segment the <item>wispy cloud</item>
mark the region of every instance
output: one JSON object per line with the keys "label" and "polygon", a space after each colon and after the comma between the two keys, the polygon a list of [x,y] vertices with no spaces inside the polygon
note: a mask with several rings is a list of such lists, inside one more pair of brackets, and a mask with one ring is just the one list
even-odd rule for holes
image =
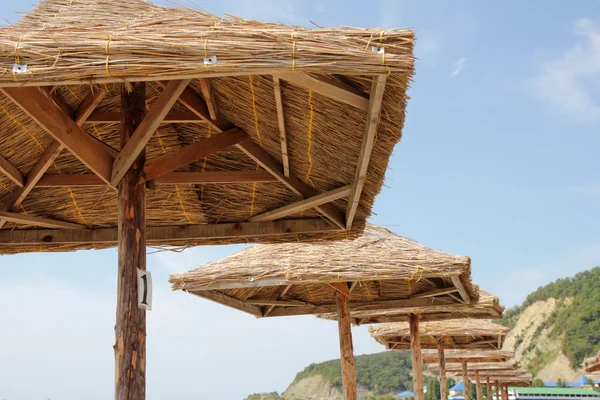
{"label": "wispy cloud", "polygon": [[600,121],[600,26],[591,20],[584,18],[575,22],[573,32],[578,38],[574,45],[557,58],[540,62],[538,74],[529,81],[529,87],[532,91],[534,96],[553,106],[561,112],[566,113],[578,121]]}
{"label": "wispy cloud", "polygon": [[454,62],[453,67],[453,71],[450,76],[453,77],[459,75],[462,70],[465,64],[466,60],[466,58],[462,57],[460,58]]}

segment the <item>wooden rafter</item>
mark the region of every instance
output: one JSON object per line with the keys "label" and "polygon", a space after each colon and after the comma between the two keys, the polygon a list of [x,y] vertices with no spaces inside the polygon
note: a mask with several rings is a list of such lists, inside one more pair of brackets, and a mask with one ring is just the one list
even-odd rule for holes
{"label": "wooden rafter", "polygon": [[[169,111],[161,123],[162,124],[173,124],[178,123],[187,124],[194,123],[199,124],[204,124],[205,120],[202,119],[195,114],[189,111]],[[119,112],[115,112],[93,111],[86,121],[87,124],[116,124],[120,123],[121,115]]]}
{"label": "wooden rafter", "polygon": [[200,297],[213,301],[220,304],[225,305],[230,307],[256,316],[257,317],[262,317],[263,313],[262,309],[258,306],[247,303],[222,293],[218,292],[206,292],[198,293],[194,292],[193,294]]}
{"label": "wooden rafter", "polygon": [[349,199],[346,214],[346,227],[350,229],[357,210],[365,181],[375,137],[378,119],[381,109],[387,76],[381,75],[374,78],[371,89],[367,116],[366,129],[363,139],[359,155],[356,171],[353,189]]}
{"label": "wooden rafter", "polygon": [[410,298],[423,298],[439,296],[457,292],[459,290],[454,287],[450,287],[452,288],[447,288],[437,289],[411,295]]}
{"label": "wooden rafter", "polygon": [[109,184],[110,180],[113,158],[101,143],[89,135],[45,95],[35,88],[25,87],[21,88],[4,88],[0,90],[32,118],[48,133],[64,146],[93,172]]}
{"label": "wooden rafter", "polygon": [[[293,220],[261,222],[189,225],[147,227],[146,232],[147,241],[155,243],[194,240],[199,240],[270,237],[288,234],[290,235],[337,231],[338,228],[321,219],[305,219],[301,220]],[[0,230],[0,246],[5,245],[13,246],[23,244],[78,244],[82,243],[89,244],[102,243],[110,245],[117,243],[117,228],[108,228],[104,229],[60,230]]]}
{"label": "wooden rafter", "polygon": [[[293,285],[286,285],[288,286],[283,286],[279,287],[271,298],[273,300],[278,300],[282,298],[290,289]],[[264,310],[263,316],[268,316],[275,307],[276,306],[272,305],[270,306]]]}
{"label": "wooden rafter", "polygon": [[83,229],[85,226],[73,223],[49,219],[32,216],[23,214],[19,214],[10,212],[6,212],[0,211],[0,219],[9,222],[17,223],[22,225],[35,226],[54,229]]}
{"label": "wooden rafter", "polygon": [[206,78],[199,78],[202,93],[208,108],[210,118],[215,122],[218,118],[218,110],[216,102],[213,95],[212,90],[210,79]]}
{"label": "wooden rafter", "polygon": [[[207,104],[194,90],[188,87],[181,94],[178,100],[182,104],[197,116],[209,124],[214,131],[221,132],[233,128],[233,124],[225,119],[220,115],[217,116],[216,122],[211,119]],[[165,87],[167,83],[163,81],[158,83],[160,86]]]}
{"label": "wooden rafter", "polygon": [[189,80],[180,80],[178,81],[170,81],[147,113],[139,125],[131,138],[121,150],[118,157],[114,159],[112,167],[112,176],[110,179],[111,184],[116,187],[137,157],[144,149],[147,143],[172,107],[189,83]]}
{"label": "wooden rafter", "polygon": [[[1,211],[12,211],[19,207],[25,198],[31,191],[43,175],[58,156],[64,147],[58,141],[53,141],[45,150],[29,172],[23,187],[13,191],[6,201],[2,204]],[[4,226],[7,221],[0,219],[0,229]]]}
{"label": "wooden rafter", "polygon": [[14,183],[18,186],[22,188],[25,183],[25,179],[23,175],[16,167],[3,157],[0,156],[0,173],[4,174],[8,178]]}
{"label": "wooden rafter", "polygon": [[361,110],[367,110],[369,107],[369,98],[366,94],[355,88],[331,77],[323,76],[310,75],[303,73],[289,72],[291,73],[281,73],[276,76],[279,78],[313,91],[322,95],[339,101],[348,104]]}
{"label": "wooden rafter", "polygon": [[451,279],[454,285],[457,289],[459,293],[462,300],[466,304],[470,304],[471,302],[470,296],[468,292],[464,286],[459,276],[453,275]]}
{"label": "wooden rafter", "polygon": [[285,123],[285,116],[283,106],[283,100],[282,96],[280,79],[276,76],[273,77],[274,87],[274,91],[276,104],[277,114],[280,136],[283,169],[285,177],[290,177],[290,172],[287,137]]}
{"label": "wooden rafter", "polygon": [[350,297],[351,296],[350,289],[347,283],[343,282],[333,282],[328,284],[335,290],[340,293],[348,297]]}
{"label": "wooden rafter", "polygon": [[73,116],[73,111],[69,105],[65,102],[63,98],[58,95],[55,90],[55,87],[49,86],[39,86],[39,90],[52,100],[52,102],[62,110],[66,115]]}
{"label": "wooden rafter", "polygon": [[[249,170],[247,171],[227,171],[205,172],[174,172],[163,175],[155,179],[155,183],[159,185],[176,184],[223,184],[253,182],[271,182],[277,180],[265,170]],[[97,187],[106,186],[106,183],[93,174],[66,174],[62,175],[44,175],[37,184],[36,187]]]}
{"label": "wooden rafter", "polygon": [[249,221],[269,221],[278,219],[312,208],[340,199],[349,195],[351,188],[351,184],[337,189],[314,196],[305,199],[256,216],[249,219]]}
{"label": "wooden rafter", "polygon": [[[82,101],[77,109],[74,114],[74,121],[80,126],[89,119],[90,116],[95,109],[100,103],[107,93],[104,88],[95,88],[95,89],[90,91],[90,92]],[[120,120],[120,112],[119,114],[119,122]]]}
{"label": "wooden rafter", "polygon": [[[22,202],[25,198],[37,184],[42,177],[58,156],[65,146],[59,142],[55,140],[47,147],[29,172],[22,188],[19,189],[12,193],[7,202],[4,203],[1,208],[2,211],[10,211],[15,209],[20,206]],[[110,146],[93,137],[88,135],[89,138],[103,148],[112,155]],[[55,94],[53,102],[60,108],[64,108],[65,102]],[[84,108],[80,105],[79,110],[86,110],[84,113],[88,115],[87,110],[94,110],[89,105]],[[76,125],[80,127],[85,121],[85,117],[80,117]],[[73,115],[72,111],[64,109],[63,112],[66,115]],[[0,219],[0,229],[4,226],[7,221]],[[47,93],[45,90],[43,93]]]}
{"label": "wooden rafter", "polygon": [[[263,168],[268,171],[282,183],[295,193],[305,198],[313,197],[319,194],[316,190],[293,175],[289,177],[284,177],[282,165],[267,152],[249,139],[235,145]],[[332,204],[325,204],[315,207],[319,212],[324,215],[337,225],[340,229],[345,229],[343,213]]]}
{"label": "wooden rafter", "polygon": [[[311,187],[303,182],[294,175],[285,176],[283,166],[267,152],[259,146],[255,144],[249,139],[235,145],[241,150],[266,170],[270,172],[275,178],[297,194],[305,198],[315,196],[319,194]],[[226,120],[219,114],[217,121],[212,121],[206,104],[200,96],[188,87],[181,94],[179,101],[218,132],[222,132],[233,127],[232,123]],[[346,229],[343,213],[331,204],[324,204],[317,207],[318,211],[329,219],[341,229]],[[160,86],[164,86],[166,82],[159,82]]]}
{"label": "wooden rafter", "polygon": [[197,141],[197,142],[170,152],[164,155],[154,159],[145,166],[144,171],[144,176],[140,179],[140,183],[151,180],[197,161],[203,158],[247,139],[247,135],[241,130],[237,128],[234,128],[209,138]]}

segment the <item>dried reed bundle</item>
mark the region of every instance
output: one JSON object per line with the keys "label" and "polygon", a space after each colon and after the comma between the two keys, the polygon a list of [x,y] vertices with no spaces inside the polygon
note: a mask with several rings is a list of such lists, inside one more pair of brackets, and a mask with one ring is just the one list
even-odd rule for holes
{"label": "dried reed bundle", "polygon": [[[506,362],[484,363],[467,364],[468,371],[489,371],[510,370],[514,370],[519,366],[515,360],[510,360]],[[462,373],[463,369],[462,364],[458,363],[447,363],[445,366],[446,372],[453,373]],[[429,371],[434,372],[439,372],[440,368],[439,364],[434,364],[428,366]]]}
{"label": "dried reed bundle", "polygon": [[[475,340],[482,336],[491,337],[504,337],[508,332],[508,328],[502,326],[485,320],[477,320],[461,319],[460,320],[430,321],[421,323],[419,328],[421,337],[448,337],[457,338],[462,337]],[[369,331],[372,337],[381,343],[388,342],[395,337],[410,337],[410,327],[408,323],[402,322],[396,323],[380,324],[369,327]]]}
{"label": "dried reed bundle", "polygon": [[[479,299],[476,303],[459,305],[453,304],[432,306],[427,308],[411,307],[396,308],[385,310],[362,311],[358,310],[351,311],[350,315],[353,324],[358,325],[381,323],[404,322],[408,321],[411,314],[415,314],[419,315],[422,322],[429,321],[437,321],[460,318],[471,319],[478,319],[501,318],[503,313],[504,307],[499,304],[498,298],[482,290],[479,290]],[[327,313],[318,315],[319,318],[337,320],[337,313]]]}
{"label": "dried reed bundle", "polygon": [[[122,0],[117,3],[111,0],[45,0],[14,26],[0,30],[0,58],[6,73],[0,77],[0,84],[15,84],[11,73],[13,62],[27,65],[27,72],[17,76],[17,82],[85,83],[91,80],[109,82],[125,79],[140,79],[224,74],[228,75],[252,73],[258,75],[291,70],[331,74],[364,75],[383,73],[412,74],[414,59],[412,53],[414,42],[413,31],[405,29],[380,30],[342,27],[334,29],[311,29],[245,20],[231,16],[225,19],[188,8],[164,8],[142,0]],[[205,64],[204,58],[217,56],[217,63]]]}
{"label": "dried reed bundle", "polygon": [[245,287],[251,281],[256,287],[274,281],[279,285],[290,284],[300,284],[305,285],[341,281],[347,282],[358,281],[410,280],[417,281],[424,278],[459,276],[475,299],[479,296],[470,281],[470,259],[466,256],[456,256],[431,249],[405,238],[401,237],[386,229],[368,224],[363,235],[354,241],[344,241],[319,244],[289,243],[278,245],[256,246],[242,250],[221,260],[207,264],[197,269],[183,273],[171,275],[170,280],[174,289],[180,289],[184,283],[186,290],[199,290],[208,289],[216,282],[222,285]]}
{"label": "dried reed bundle", "polygon": [[[469,363],[474,362],[481,362],[485,363],[494,362],[504,362],[514,358],[514,349],[504,349],[502,350],[445,350],[445,356],[446,362],[450,363],[457,362],[468,361]],[[438,364],[439,362],[438,354],[437,350],[423,350],[422,352],[423,362],[427,364]]]}

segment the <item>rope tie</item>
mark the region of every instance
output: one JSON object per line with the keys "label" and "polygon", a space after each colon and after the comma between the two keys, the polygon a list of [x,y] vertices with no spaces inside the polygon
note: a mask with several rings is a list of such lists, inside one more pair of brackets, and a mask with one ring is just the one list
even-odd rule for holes
{"label": "rope tie", "polygon": [[315,186],[311,179],[310,175],[312,171],[313,167],[312,152],[312,138],[313,122],[314,108],[312,102],[312,90],[309,90],[308,102],[309,110],[309,120],[307,136],[308,145],[307,148],[307,154],[309,163],[309,167],[305,179],[305,181],[315,187]]}
{"label": "rope tie", "polygon": [[105,65],[106,73],[108,77],[112,77],[109,70],[110,52],[109,47],[111,42],[113,38],[113,35],[111,34],[108,39],[106,45],[105,49],[106,59]]}
{"label": "rope tie", "polygon": [[[388,77],[391,73],[391,71],[390,69],[385,63],[385,51],[381,52],[382,56],[381,65],[386,67],[388,73]],[[385,31],[380,32],[380,36],[378,44],[378,49],[382,47],[382,42]]]}
{"label": "rope tie", "polygon": [[[252,104],[254,119],[256,133],[258,138],[259,144],[262,148],[262,138],[260,133],[258,115],[256,104],[256,100],[254,88],[252,75],[249,75],[249,84],[251,91]],[[257,182],[253,182],[253,187],[251,200],[250,215],[251,218],[254,214],[254,208],[257,185]],[[256,170],[260,169],[259,168],[259,164],[257,162],[256,166]]]}
{"label": "rope tie", "polygon": [[295,71],[296,57],[296,41],[295,34],[293,31],[291,35],[292,41],[292,71]]}

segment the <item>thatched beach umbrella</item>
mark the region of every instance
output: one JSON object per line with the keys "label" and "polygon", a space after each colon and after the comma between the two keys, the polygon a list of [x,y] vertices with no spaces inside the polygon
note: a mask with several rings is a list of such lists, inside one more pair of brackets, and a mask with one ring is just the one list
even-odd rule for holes
{"label": "thatched beach umbrella", "polygon": [[[469,374],[476,371],[479,371],[479,373],[488,372],[512,371],[518,368],[518,364],[514,359],[506,362],[482,363],[472,363],[467,365],[467,369]],[[445,365],[445,371],[450,374],[459,374],[463,372],[463,366],[459,363],[450,363]],[[487,375],[486,378],[486,384],[488,396],[492,393],[492,382]],[[441,362],[440,365],[432,364],[434,365],[429,365],[429,371],[434,372],[441,372]]]}
{"label": "thatched beach umbrella", "polygon": [[600,371],[600,350],[597,355],[594,357],[588,358],[584,360],[583,364],[585,372],[588,373]]}
{"label": "thatched beach umbrella", "polygon": [[[493,319],[502,318],[504,307],[499,302],[498,298],[483,290],[479,290],[479,300],[474,304],[464,304],[460,307],[455,304],[442,304],[422,309],[407,307],[398,309],[382,310],[355,310],[351,311],[351,321],[356,326],[368,324],[388,323],[397,322],[408,322],[412,314],[419,315],[420,322],[431,321],[439,321],[453,319]],[[332,313],[318,315],[322,318],[337,320],[337,314]],[[457,292],[449,292],[448,295],[453,296],[458,296]]]}
{"label": "thatched beach umbrella", "polygon": [[461,365],[463,381],[465,384],[465,400],[468,400],[469,396],[468,379],[468,368],[470,363],[483,363],[506,362],[514,358],[514,350],[446,350],[443,355],[444,361],[438,352],[427,350],[423,350],[423,361],[427,364],[435,364],[439,365],[444,362],[451,363],[458,363]]}
{"label": "thatched beach umbrella", "polygon": [[[500,349],[509,329],[485,320],[458,319],[460,320],[431,321],[422,323],[419,328],[420,349],[436,349],[438,352],[440,372],[440,382],[441,400],[447,400],[448,394],[444,353],[446,349],[466,349],[479,350]],[[421,350],[414,348],[414,334],[411,330],[411,324],[400,322],[371,326],[369,330],[373,338],[390,350],[401,350],[410,349],[414,352]],[[479,379],[477,375],[477,392],[478,400],[482,400]],[[469,391],[465,389],[465,400],[469,400]],[[422,371],[413,370],[413,374],[422,375]]]}
{"label": "thatched beach umbrella", "polygon": [[406,91],[414,70],[413,31],[405,29],[322,28],[314,29],[215,16],[187,8],[163,8],[144,0],[44,0],[18,23],[0,30],[0,191],[0,254],[106,248],[118,245],[119,257],[116,338],[116,398],[143,399],[145,395],[145,310],[149,307],[146,245],[175,246],[259,242],[305,242],[354,238],[361,232],[382,184],[391,152],[400,139],[407,99]]}
{"label": "thatched beach umbrella", "polygon": [[[356,399],[356,380],[352,347],[350,314],[354,311],[399,309],[406,307],[413,309],[415,313],[442,305],[450,307],[454,305],[461,308],[466,304],[477,303],[478,289],[470,280],[470,259],[465,256],[456,256],[431,249],[399,236],[386,229],[368,224],[362,237],[354,240],[311,244],[293,243],[255,246],[188,272],[171,275],[170,281],[174,290],[182,290],[252,314],[259,318],[295,315],[316,315],[335,312],[338,316],[342,369],[345,398],[351,400]],[[420,365],[420,351],[413,355],[413,365]],[[410,322],[418,326],[418,318],[414,313]]]}
{"label": "thatched beach umbrella", "polygon": [[530,383],[533,377],[520,367],[516,365],[513,369],[497,370],[481,370],[476,368],[467,372],[471,380],[474,380],[478,388],[478,392],[480,394],[479,383],[481,379],[485,379],[486,381],[488,396],[491,394],[492,386],[494,381],[496,389],[496,396],[498,396],[499,385],[502,387],[503,382],[515,378],[529,380]]}

